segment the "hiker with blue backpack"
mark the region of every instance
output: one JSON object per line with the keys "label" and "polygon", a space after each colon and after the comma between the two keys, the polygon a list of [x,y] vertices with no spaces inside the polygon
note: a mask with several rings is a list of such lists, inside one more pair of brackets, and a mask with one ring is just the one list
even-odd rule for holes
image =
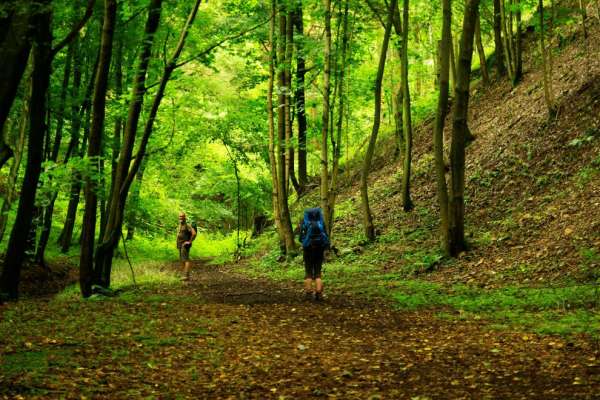
{"label": "hiker with blue backpack", "polygon": [[[306,298],[313,298],[317,301],[322,300],[323,293],[322,266],[324,259],[324,251],[330,247],[330,243],[321,208],[311,208],[305,210],[300,232],[300,242],[302,243],[304,264],[305,268],[305,287],[304,289]],[[315,281],[315,289],[312,288]]]}

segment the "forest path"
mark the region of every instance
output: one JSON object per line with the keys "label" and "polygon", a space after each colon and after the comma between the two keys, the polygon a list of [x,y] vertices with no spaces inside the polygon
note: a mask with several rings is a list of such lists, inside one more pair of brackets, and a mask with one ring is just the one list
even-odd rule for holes
{"label": "forest path", "polygon": [[[383,301],[346,295],[334,287],[326,287],[327,298],[319,303],[303,300],[301,290],[302,282],[281,283],[247,277],[236,272],[229,266],[217,267],[195,260],[191,282],[146,282],[138,288],[125,288],[115,297],[94,296],[83,300],[75,289],[51,298],[33,298],[0,306],[0,398],[40,399],[69,398],[119,399],[125,398],[196,399],[297,399],[320,398],[355,399],[576,399],[600,399],[600,373],[598,344],[579,337],[571,339],[523,333],[490,330],[482,320],[450,322],[437,318],[432,311],[410,312],[397,311]],[[171,264],[162,273],[180,275],[179,265]]]}
{"label": "forest path", "polygon": [[200,296],[206,303],[189,305],[189,315],[206,315],[212,322],[209,328],[222,351],[219,361],[206,371],[207,375],[198,378],[198,384],[189,384],[189,395],[222,398],[312,398],[316,397],[350,399],[503,398],[600,398],[600,370],[596,361],[599,350],[589,343],[531,334],[492,331],[483,323],[450,323],[435,317],[432,312],[398,312],[386,304],[336,293],[335,288],[329,288],[326,299],[319,303],[302,299],[301,282],[287,284],[249,278],[231,271],[228,267],[212,267],[200,261],[195,266],[191,281],[184,289]]}

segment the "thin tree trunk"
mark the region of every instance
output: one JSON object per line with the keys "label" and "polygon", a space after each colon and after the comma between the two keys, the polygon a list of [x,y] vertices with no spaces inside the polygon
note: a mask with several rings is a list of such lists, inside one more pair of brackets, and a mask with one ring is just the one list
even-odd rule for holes
{"label": "thin tree trunk", "polygon": [[[270,42],[269,57],[269,75],[267,101],[267,106],[269,133],[269,145],[268,150],[272,181],[271,179],[272,187],[271,196],[273,212],[277,230],[281,244],[282,242],[285,249],[285,241],[281,223],[280,213],[278,205],[279,200],[278,189],[278,181],[277,161],[275,153],[275,130],[273,110],[273,91],[274,87],[276,56],[275,29],[276,7],[275,0],[271,0],[271,13],[269,37]],[[299,151],[299,163],[301,158]],[[301,172],[299,177],[302,177]]]}
{"label": "thin tree trunk", "polygon": [[[62,138],[62,132],[64,124],[64,118],[66,110],[66,102],[71,72],[71,65],[76,51],[76,42],[72,42],[69,46],[65,63],[63,79],[59,102],[59,106],[57,114],[57,123],[53,146],[50,150],[50,156],[48,160],[55,163],[58,159]],[[35,258],[36,263],[44,265],[44,260],[45,252],[49,239],[51,231],[54,206],[58,193],[52,193],[48,203],[43,210],[43,223],[36,251]]]}
{"label": "thin tree trunk", "polygon": [[410,195],[410,181],[412,157],[412,132],[411,109],[408,75],[408,44],[409,10],[409,0],[404,0],[403,17],[403,51],[401,64],[402,68],[403,106],[403,133],[405,146],[403,175],[402,184],[402,189],[403,207],[404,211],[411,211],[414,207]]}
{"label": "thin tree trunk", "polygon": [[454,91],[456,84],[457,79],[456,72],[456,57],[454,47],[454,41],[452,33],[451,32],[450,53],[450,73],[451,71],[450,80],[451,92],[454,96]]}
{"label": "thin tree trunk", "polygon": [[582,28],[584,36],[584,40],[585,38],[587,41],[588,36],[588,32],[586,23],[587,15],[586,6],[583,0],[579,0],[579,5],[582,21]]}
{"label": "thin tree trunk", "polygon": [[540,28],[539,41],[540,51],[542,59],[543,75],[544,96],[550,118],[553,118],[556,114],[552,92],[552,88],[551,71],[548,60],[546,47],[544,41],[544,15],[543,0],[539,0],[538,5]]}
{"label": "thin tree trunk", "polygon": [[[92,107],[92,120],[89,137],[87,156],[95,164],[102,147],[102,139],[105,111],[106,95],[112,50],[117,5],[116,0],[105,0],[104,9],[104,18],[99,61],[95,80]],[[92,285],[98,277],[94,275],[94,252],[97,204],[96,185],[93,180],[86,178],[85,187],[85,208],[82,229],[82,240],[80,262],[80,289],[83,296],[88,298],[92,293]],[[94,168],[98,171],[97,166]]]}
{"label": "thin tree trunk", "polygon": [[480,63],[480,69],[483,83],[487,86],[489,83],[489,73],[488,73],[486,57],[484,48],[482,42],[482,38],[480,26],[480,17],[478,12],[475,30],[475,37]]}
{"label": "thin tree trunk", "polygon": [[296,115],[298,126],[298,179],[301,193],[304,191],[308,180],[307,169],[307,156],[306,141],[307,125],[305,99],[305,75],[306,71],[304,55],[304,41],[303,18],[302,0],[298,0],[293,19],[297,35],[299,36],[299,40],[293,42],[296,47],[296,91],[295,95],[296,107]]}
{"label": "thin tree trunk", "polygon": [[516,18],[517,28],[515,42],[515,73],[513,81],[514,86],[520,82],[522,78],[523,74],[522,49],[522,17],[521,4],[520,0],[516,0],[515,4],[517,5]]}
{"label": "thin tree trunk", "polygon": [[337,83],[338,87],[338,107],[339,109],[336,130],[337,128],[334,150],[331,184],[329,189],[328,206],[330,214],[328,219],[330,223],[326,226],[330,239],[333,228],[335,205],[338,188],[339,162],[341,155],[342,125],[343,121],[345,93],[344,92],[344,81],[346,65],[346,56],[349,37],[348,25],[349,1],[345,0],[344,7],[342,34],[341,60],[338,79]]}
{"label": "thin tree trunk", "polygon": [[[396,158],[402,160],[405,143],[404,145],[403,124],[403,94],[404,96],[402,73],[402,67],[400,67],[400,80],[394,89],[392,101],[394,113],[395,131],[395,146],[396,144],[395,154]],[[402,25],[398,7],[392,11],[394,12],[394,18],[393,23],[396,35],[402,39],[403,35]],[[400,64],[402,63],[403,55],[403,47],[404,45],[402,40],[397,40],[393,42],[396,55]]]}
{"label": "thin tree trunk", "polygon": [[0,279],[0,293],[5,293],[10,299],[17,299],[21,267],[25,254],[25,245],[30,228],[33,215],[35,198],[41,169],[43,144],[46,128],[44,119],[47,107],[46,101],[51,71],[51,44],[52,40],[51,25],[51,11],[48,0],[42,2],[43,10],[36,14],[32,19],[34,27],[34,53],[32,79],[32,91],[30,105],[30,115],[27,164],[16,217],[8,244],[3,270]]}
{"label": "thin tree trunk", "polygon": [[493,0],[494,17],[493,20],[494,35],[495,51],[495,55],[496,67],[498,76],[502,76],[506,75],[506,67],[504,64],[504,51],[503,47],[501,23],[502,23],[501,14],[501,0]]}
{"label": "thin tree trunk", "polygon": [[277,67],[278,83],[278,110],[277,114],[278,122],[277,126],[278,134],[278,139],[276,148],[277,154],[278,202],[278,206],[280,214],[281,232],[284,240],[286,253],[291,254],[295,252],[295,245],[288,203],[288,195],[286,175],[286,144],[285,94],[284,89],[286,84],[285,75],[285,69],[281,67],[285,60],[286,19],[285,10],[286,6],[283,4],[279,4],[279,33],[277,45],[277,56],[279,69]]}
{"label": "thin tree trunk", "polygon": [[381,90],[387,52],[391,31],[394,10],[397,8],[397,0],[391,0],[390,8],[388,11],[388,18],[385,27],[385,31],[380,56],[375,83],[374,94],[375,100],[373,126],[363,166],[361,177],[361,193],[363,213],[363,222],[365,235],[369,241],[375,240],[375,230],[372,216],[369,204],[368,191],[368,177],[376,143],[380,124],[381,102]]}
{"label": "thin tree trunk", "polygon": [[324,0],[323,4],[325,16],[325,32],[324,55],[323,88],[323,108],[322,121],[321,144],[321,158],[320,162],[321,170],[320,195],[320,202],[324,217],[326,226],[330,226],[328,219],[330,215],[328,202],[329,188],[328,146],[330,122],[330,92],[331,56],[331,0]]}
{"label": "thin tree trunk", "polygon": [[434,135],[434,149],[437,191],[438,204],[440,209],[440,226],[441,246],[446,255],[450,255],[449,228],[448,197],[447,183],[445,176],[443,132],[448,108],[449,86],[449,50],[451,46],[450,34],[451,26],[451,0],[442,0],[442,6],[443,20],[441,45],[439,54],[440,76],[439,95],[435,122]]}
{"label": "thin tree trunk", "polygon": [[456,103],[453,114],[453,127],[451,149],[452,192],[450,207],[450,253],[454,256],[467,249],[464,234],[464,216],[465,152],[466,138],[468,130],[468,111],[470,79],[473,50],[473,40],[479,0],[469,0],[466,4],[462,30],[459,62],[457,68]]}
{"label": "thin tree trunk", "polygon": [[503,43],[505,60],[506,66],[510,81],[513,82],[514,80],[514,56],[512,53],[513,49],[511,40],[512,34],[509,34],[507,25],[508,25],[506,14],[505,0],[503,0],[500,8],[501,24],[503,36]]}
{"label": "thin tree trunk", "polygon": [[286,15],[286,33],[285,68],[285,79],[286,83],[285,92],[285,107],[286,129],[286,157],[287,175],[294,188],[297,193],[300,191],[299,184],[295,175],[295,165],[294,157],[295,151],[293,143],[292,107],[293,98],[292,83],[292,75],[291,71],[292,65],[293,43],[293,20],[292,13],[287,6],[287,10]]}
{"label": "thin tree trunk", "polygon": [[141,187],[145,170],[147,164],[147,160],[144,160],[141,165],[136,175],[135,182],[133,186],[131,197],[127,203],[126,214],[126,221],[127,231],[126,240],[128,241],[133,240],[135,232],[136,224],[138,217],[138,211]]}

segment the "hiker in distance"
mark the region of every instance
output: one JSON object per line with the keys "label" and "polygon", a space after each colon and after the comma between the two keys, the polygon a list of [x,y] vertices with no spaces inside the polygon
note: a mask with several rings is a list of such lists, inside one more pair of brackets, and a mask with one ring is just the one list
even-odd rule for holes
{"label": "hiker in distance", "polygon": [[[317,301],[323,300],[323,292],[322,267],[324,259],[324,251],[330,247],[330,242],[326,232],[327,232],[321,208],[305,209],[300,231],[300,239],[303,249],[303,257],[305,269],[304,292],[305,298],[312,298]],[[315,289],[311,288],[315,282]]]}
{"label": "hiker in distance", "polygon": [[177,234],[177,247],[179,251],[179,256],[182,263],[184,274],[183,280],[188,281],[190,277],[190,265],[189,254],[191,246],[197,234],[196,229],[186,222],[186,214],[183,212],[179,212],[179,222]]}

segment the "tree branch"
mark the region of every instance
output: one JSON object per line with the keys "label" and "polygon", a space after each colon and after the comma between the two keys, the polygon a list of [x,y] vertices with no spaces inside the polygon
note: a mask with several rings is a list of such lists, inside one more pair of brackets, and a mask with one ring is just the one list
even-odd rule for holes
{"label": "tree branch", "polygon": [[180,63],[175,65],[175,68],[178,68],[209,53],[216,48],[219,47],[228,41],[236,39],[245,35],[255,30],[261,26],[269,22],[270,18],[258,24],[245,31],[243,31],[234,35],[229,36],[211,45],[201,52],[194,56]]}
{"label": "tree branch", "polygon": [[50,57],[51,59],[61,50],[72,41],[87,22],[91,17],[93,13],[93,9],[95,4],[95,0],[89,0],[86,9],[85,13],[81,20],[74,27],[68,35],[54,47],[51,51]]}

